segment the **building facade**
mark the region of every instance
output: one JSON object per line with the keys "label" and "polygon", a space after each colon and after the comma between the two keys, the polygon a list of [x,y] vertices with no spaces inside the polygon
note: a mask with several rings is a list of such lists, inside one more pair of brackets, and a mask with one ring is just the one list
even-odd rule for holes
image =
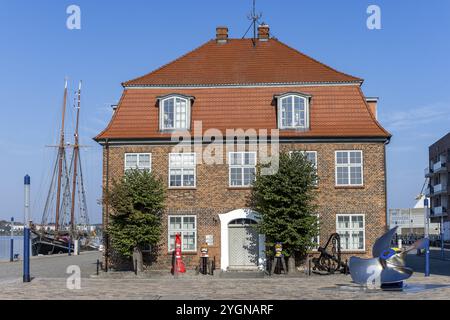
{"label": "building facade", "polygon": [[425,177],[429,179],[429,184],[426,190],[426,196],[430,198],[430,221],[432,222],[441,224],[441,231],[445,241],[450,241],[450,220],[448,214],[448,206],[450,198],[450,190],[449,186],[450,170],[449,162],[450,156],[450,132],[429,147],[429,165],[425,170]]}
{"label": "building facade", "polygon": [[[333,232],[341,234],[343,252],[348,255],[369,256],[375,240],[386,231],[386,173],[385,166],[386,146],[391,136],[376,119],[377,99],[365,97],[361,89],[363,80],[335,70],[309,57],[271,37],[268,26],[259,26],[258,39],[229,39],[227,27],[218,27],[215,38],[178,59],[142,77],[123,83],[124,93],[107,128],[94,139],[103,146],[103,190],[108,190],[112,180],[121,177],[127,169],[134,168],[151,171],[165,182],[167,187],[166,211],[164,215],[164,231],[157,258],[151,267],[161,269],[167,268],[171,265],[175,234],[180,233],[182,237],[184,262],[191,266],[198,265],[201,246],[207,247],[209,256],[215,259],[217,267],[223,270],[263,268],[265,260],[264,235],[257,234],[251,226],[260,220],[258,213],[250,210],[248,202],[256,166],[281,151],[302,151],[316,166],[319,179],[317,184],[320,228],[320,235],[317,240],[322,246]],[[109,223],[109,207],[104,207],[104,226]]]}
{"label": "building facade", "polygon": [[[416,205],[412,208],[393,209],[389,209],[388,220],[389,229],[396,227],[398,227],[397,231],[397,235],[401,236],[406,239],[409,237],[412,238],[422,238],[425,233],[425,210],[424,203],[425,197],[423,196],[417,201]],[[440,227],[438,223],[430,223],[429,228],[429,233],[433,239],[440,235]]]}

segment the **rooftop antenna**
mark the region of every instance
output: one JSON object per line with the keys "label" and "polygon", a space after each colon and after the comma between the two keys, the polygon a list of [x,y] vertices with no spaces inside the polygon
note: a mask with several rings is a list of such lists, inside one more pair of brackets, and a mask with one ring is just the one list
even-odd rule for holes
{"label": "rooftop antenna", "polygon": [[251,28],[253,27],[253,39],[252,37],[253,46],[256,46],[257,28],[257,23],[262,16],[262,13],[256,14],[256,0],[253,0],[253,4],[252,11],[247,17],[248,17],[248,19],[252,21],[249,27],[242,38],[246,38],[245,37]]}

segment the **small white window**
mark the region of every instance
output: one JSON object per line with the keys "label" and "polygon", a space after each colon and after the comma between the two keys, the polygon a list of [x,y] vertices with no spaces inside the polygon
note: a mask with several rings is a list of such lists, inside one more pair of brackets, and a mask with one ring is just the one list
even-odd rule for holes
{"label": "small white window", "polygon": [[341,250],[346,251],[365,251],[365,222],[364,215],[360,214],[340,214],[336,216],[336,231],[340,236]]}
{"label": "small white window", "polygon": [[151,171],[151,154],[149,153],[126,153],[125,156],[125,171],[132,169],[145,170]]}
{"label": "small white window", "polygon": [[309,126],[309,98],[298,95],[287,95],[279,98],[278,99],[279,129],[307,129]]}
{"label": "small white window", "polygon": [[189,99],[177,96],[175,96],[160,100],[160,128],[163,130],[185,130],[189,129],[190,125],[190,101]]}
{"label": "small white window", "polygon": [[229,187],[247,187],[251,186],[255,178],[256,170],[256,152],[229,152]]}
{"label": "small white window", "polygon": [[363,151],[336,151],[336,158],[335,162],[336,170],[336,186],[363,186]]}
{"label": "small white window", "polygon": [[182,251],[187,252],[197,252],[197,233],[196,216],[169,216],[168,219],[169,224],[168,227],[168,251],[171,252],[175,249],[175,244],[176,234],[180,234],[182,243]]}
{"label": "small white window", "polygon": [[317,151],[291,151],[290,150],[289,155],[291,155],[295,152],[299,152],[302,154],[306,155],[307,160],[311,162],[317,170]]}
{"label": "small white window", "polygon": [[[291,151],[290,150],[289,155],[291,155],[295,152],[299,152],[304,155],[306,155],[307,160],[314,165],[314,166],[316,170],[316,174],[317,174],[318,164],[317,151]],[[317,181],[316,181],[315,182],[316,187],[318,183]]]}
{"label": "small white window", "polygon": [[196,187],[196,153],[170,153],[169,156],[169,187],[171,188]]}

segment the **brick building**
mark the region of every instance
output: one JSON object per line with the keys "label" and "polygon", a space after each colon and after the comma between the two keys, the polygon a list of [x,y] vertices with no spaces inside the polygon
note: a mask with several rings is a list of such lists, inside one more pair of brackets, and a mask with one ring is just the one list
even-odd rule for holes
{"label": "brick building", "polygon": [[[386,231],[386,190],[385,147],[391,136],[376,120],[377,99],[365,97],[361,89],[363,80],[335,70],[270,37],[268,25],[260,26],[257,39],[229,39],[227,27],[218,27],[216,38],[170,63],[142,77],[123,83],[124,91],[108,127],[94,139],[103,146],[104,188],[108,188],[112,179],[120,177],[127,168],[138,168],[152,171],[166,182],[167,190],[166,212],[164,218],[164,234],[155,268],[166,267],[170,262],[176,233],[182,233],[184,261],[191,265],[197,265],[202,244],[207,242],[210,256],[216,258],[216,266],[224,270],[262,267],[264,260],[264,236],[256,234],[250,226],[259,220],[258,214],[248,209],[248,201],[255,165],[264,159],[259,143],[265,130],[273,142],[277,133],[280,150],[307,152],[308,158],[316,164],[319,180],[317,185],[321,231],[318,241],[323,244],[335,231],[342,235],[342,248],[346,254],[369,255],[374,240]],[[220,145],[230,144],[234,149],[212,154],[208,153],[212,135]],[[236,140],[243,132],[231,135],[229,129],[254,130],[256,139]],[[171,138],[184,135],[185,148],[181,151],[174,149],[178,142]],[[220,161],[210,164],[205,153]],[[108,224],[108,208],[104,208],[104,223]],[[197,146],[189,148],[194,140]]]}

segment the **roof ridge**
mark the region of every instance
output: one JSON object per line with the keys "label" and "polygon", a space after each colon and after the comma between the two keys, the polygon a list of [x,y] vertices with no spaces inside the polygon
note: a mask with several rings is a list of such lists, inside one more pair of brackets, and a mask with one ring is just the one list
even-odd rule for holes
{"label": "roof ridge", "polygon": [[130,80],[126,81],[121,84],[124,88],[128,83],[140,80],[141,79],[156,73],[176,62],[193,53],[199,49],[214,41],[215,40],[211,39],[199,46],[198,46],[184,54],[173,60],[163,65],[144,75]]}
{"label": "roof ridge", "polygon": [[363,82],[365,80],[364,79],[357,77],[351,75],[340,71],[335,69],[324,63],[315,59],[308,55],[292,47],[281,41],[276,38],[272,38],[269,40],[273,40],[291,50],[303,56],[308,59],[321,65],[332,71],[333,71],[348,77],[354,78],[355,81],[359,81]]}

